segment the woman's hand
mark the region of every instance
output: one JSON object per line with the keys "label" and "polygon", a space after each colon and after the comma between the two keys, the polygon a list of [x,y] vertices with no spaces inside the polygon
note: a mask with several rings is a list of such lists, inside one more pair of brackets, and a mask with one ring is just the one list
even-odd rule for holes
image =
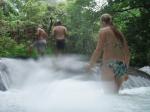
{"label": "woman's hand", "polygon": [[90,72],[92,68],[92,65],[88,63],[85,67],[85,70],[88,72]]}

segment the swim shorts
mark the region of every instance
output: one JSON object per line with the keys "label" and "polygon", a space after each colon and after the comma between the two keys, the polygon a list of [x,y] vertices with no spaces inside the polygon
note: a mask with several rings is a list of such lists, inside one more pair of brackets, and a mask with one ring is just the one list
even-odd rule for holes
{"label": "swim shorts", "polygon": [[118,78],[116,79],[120,78],[127,73],[127,68],[126,63],[125,65],[122,61],[113,60],[112,62],[111,60],[108,64],[109,67],[112,68],[113,71],[115,75],[115,78]]}
{"label": "swim shorts", "polygon": [[65,39],[61,39],[63,40],[56,40],[56,45],[57,49],[64,49],[65,47]]}
{"label": "swim shorts", "polygon": [[35,41],[33,45],[37,50],[38,51],[42,53],[45,53],[46,47],[46,40],[44,39],[39,40]]}

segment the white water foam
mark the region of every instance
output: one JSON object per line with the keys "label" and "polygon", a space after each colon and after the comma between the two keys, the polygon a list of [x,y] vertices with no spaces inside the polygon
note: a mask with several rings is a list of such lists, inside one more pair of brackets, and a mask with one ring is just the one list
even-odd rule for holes
{"label": "white water foam", "polygon": [[11,73],[11,78],[12,82],[8,91],[4,92],[0,92],[0,112],[101,112],[99,111],[106,112],[135,112],[133,111],[142,112],[147,112],[150,108],[146,102],[150,102],[150,100],[146,98],[150,96],[150,91],[149,87],[144,87],[140,88],[120,90],[120,96],[112,93],[106,92],[105,88],[109,82],[102,82],[100,79],[100,75],[94,74],[89,74],[83,71],[82,70],[86,64],[86,62],[82,61],[82,58],[78,56],[63,56],[57,58],[51,57],[49,58],[47,57],[36,60],[29,59],[27,60],[3,59],[2,62],[6,64],[10,73]]}

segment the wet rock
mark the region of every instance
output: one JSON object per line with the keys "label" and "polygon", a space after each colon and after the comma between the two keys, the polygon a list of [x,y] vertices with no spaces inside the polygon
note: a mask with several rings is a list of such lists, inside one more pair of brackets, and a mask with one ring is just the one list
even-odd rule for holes
{"label": "wet rock", "polygon": [[131,67],[128,69],[128,75],[137,76],[139,76],[150,80],[150,74],[147,73],[138,69]]}
{"label": "wet rock", "polygon": [[4,80],[2,76],[4,72],[7,73],[7,66],[1,62],[0,63],[0,91],[6,91],[7,89],[4,83]]}
{"label": "wet rock", "polygon": [[4,85],[0,77],[0,91],[6,91],[7,89]]}

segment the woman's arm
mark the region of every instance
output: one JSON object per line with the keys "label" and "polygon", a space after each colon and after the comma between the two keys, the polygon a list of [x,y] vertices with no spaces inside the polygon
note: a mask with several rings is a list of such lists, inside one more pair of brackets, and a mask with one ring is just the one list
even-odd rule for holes
{"label": "woman's arm", "polygon": [[96,63],[98,59],[102,54],[103,49],[104,45],[105,33],[102,29],[99,34],[99,40],[98,40],[96,48],[93,53],[91,57],[89,65],[92,67],[93,67],[95,63]]}

